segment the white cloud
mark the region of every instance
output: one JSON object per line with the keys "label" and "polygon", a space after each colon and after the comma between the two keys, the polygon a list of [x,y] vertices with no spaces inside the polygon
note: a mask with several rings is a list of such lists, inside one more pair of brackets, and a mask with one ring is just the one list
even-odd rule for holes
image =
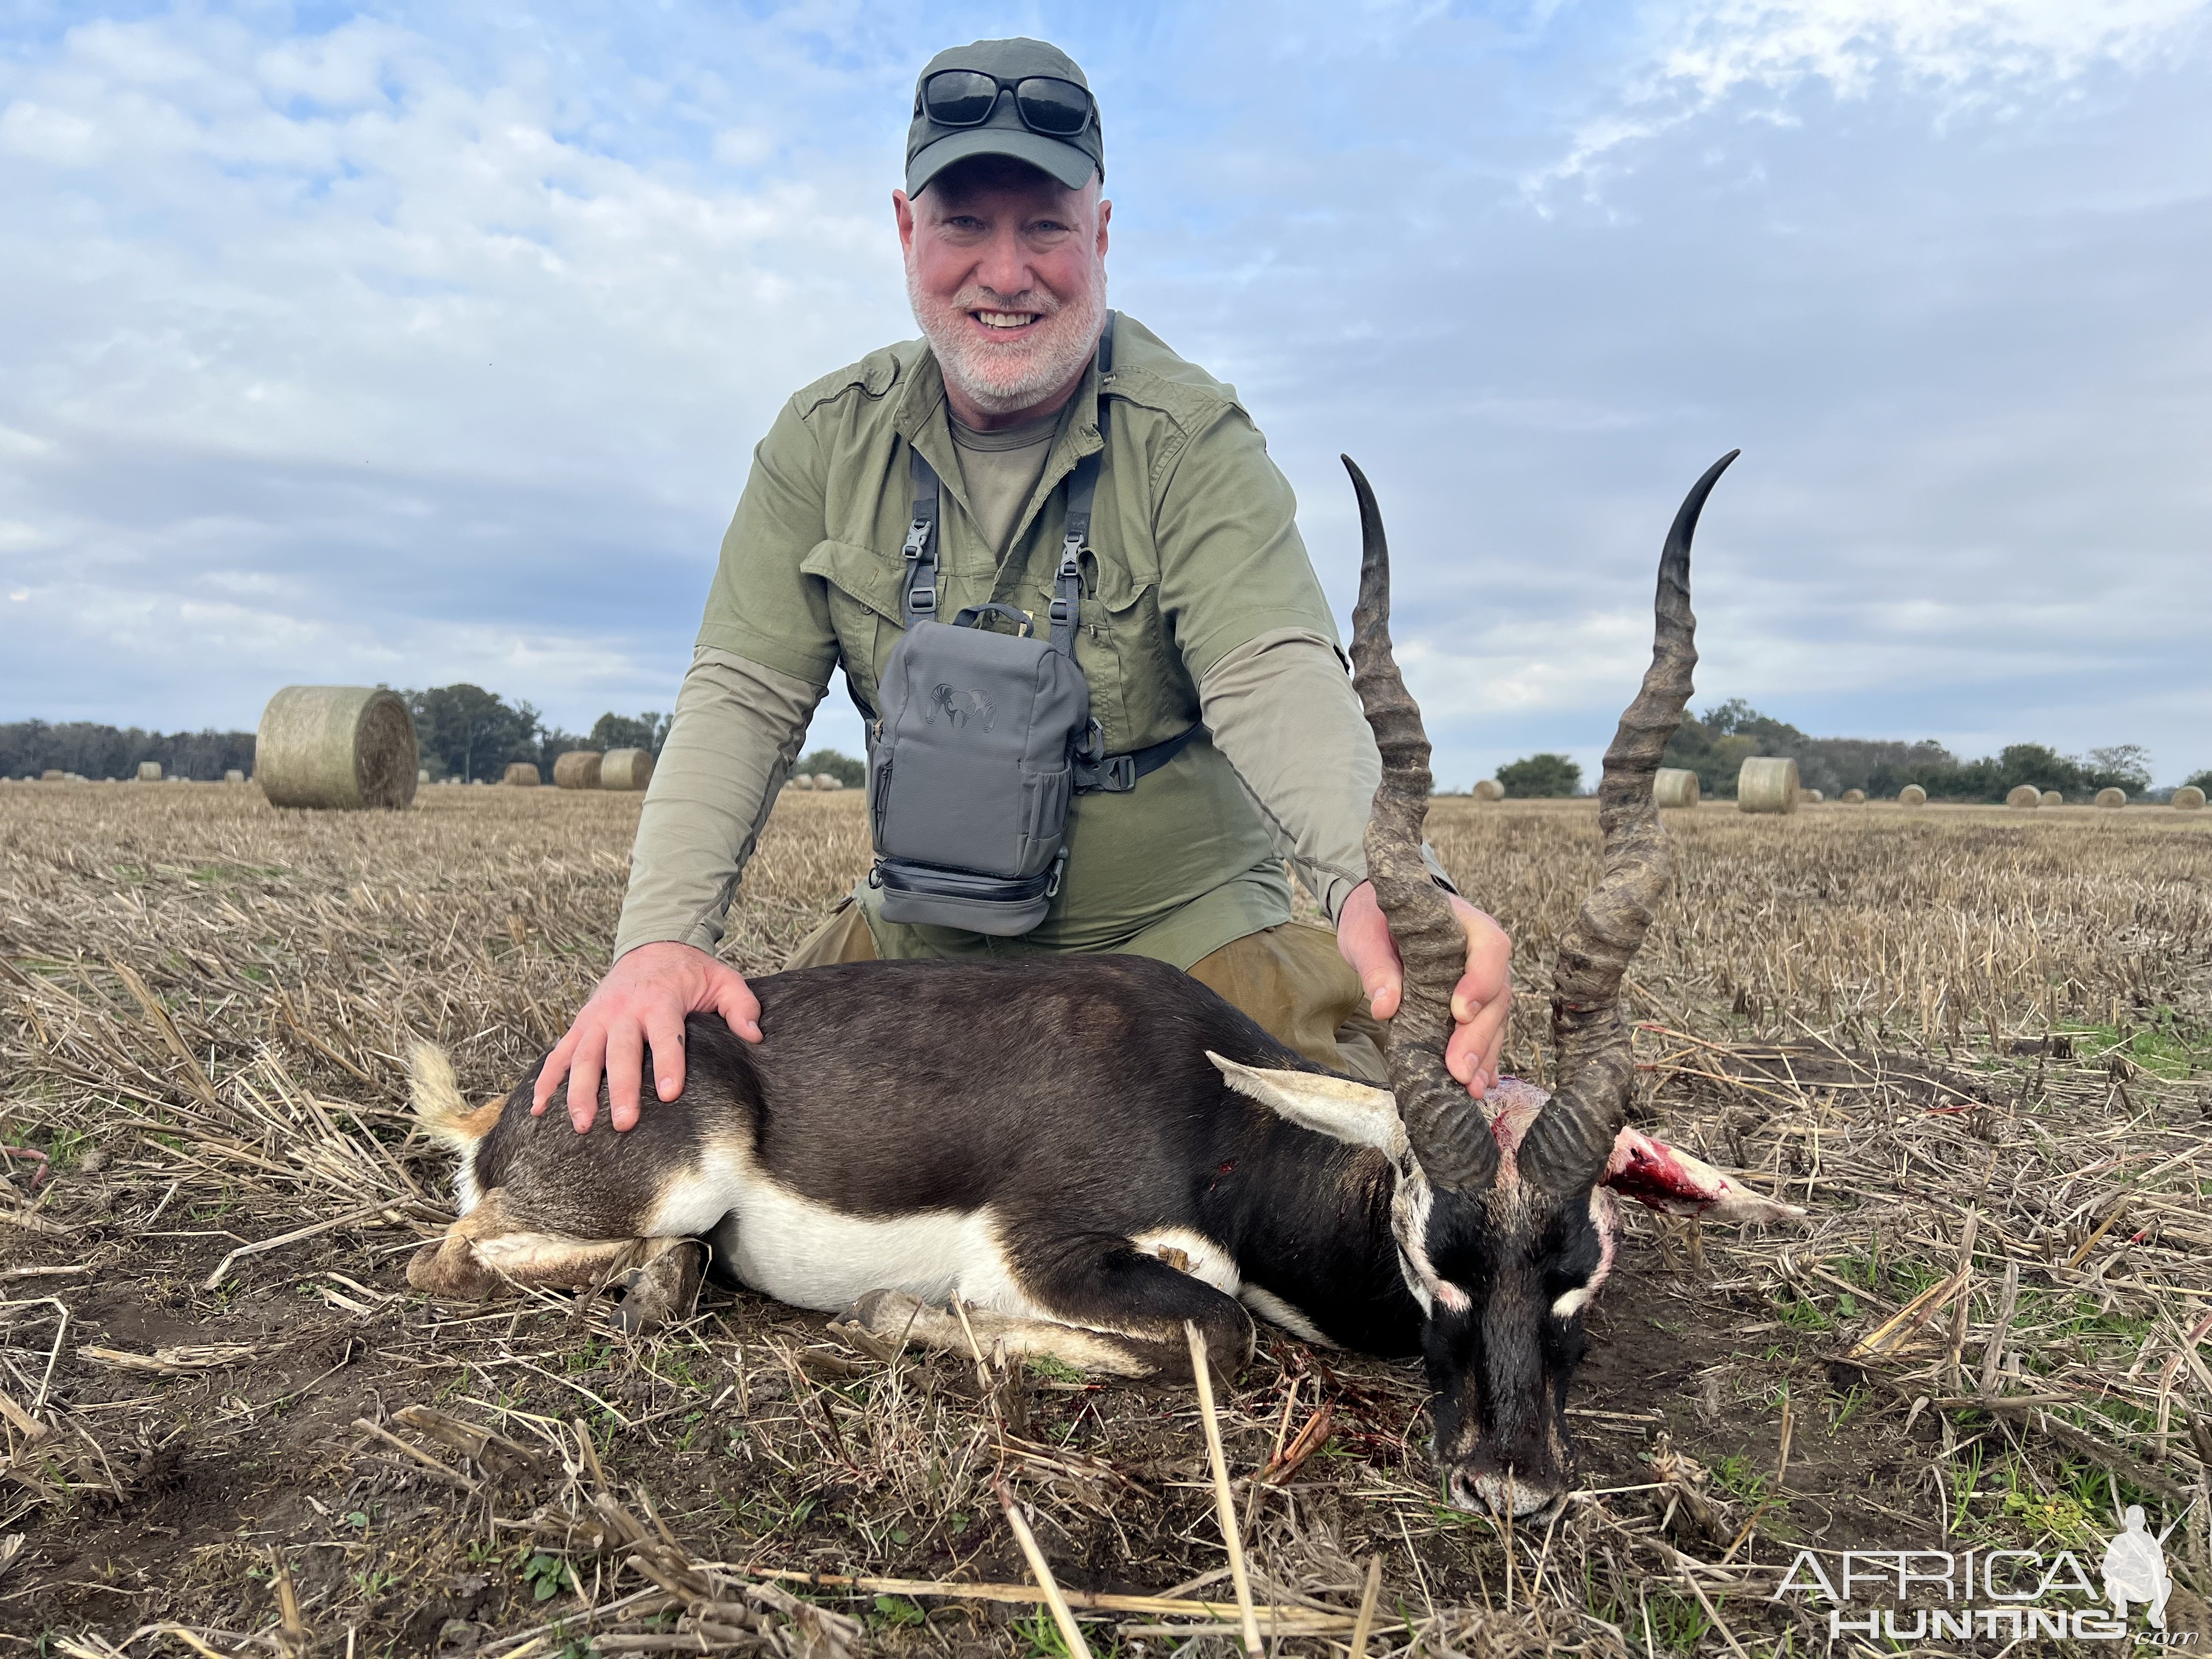
{"label": "white cloud", "polygon": [[2206,17],[2204,0],[1711,0],[1711,3],[1674,9],[1674,37],[1662,46],[1658,72],[1668,80],[1687,83],[1709,104],[1747,83],[1779,90],[1816,77],[1843,98],[1864,98],[1886,73],[1954,89],[1984,82],[2050,85],[2075,79],[2103,63],[2135,70],[2176,49]]}
{"label": "white cloud", "polygon": [[2179,60],[2203,37],[2212,9],[2207,0],[1698,0],[1650,9],[1640,50],[1626,61],[1609,106],[1577,125],[1565,151],[1523,173],[1522,191],[1538,204],[1553,185],[1578,180],[1589,185],[1626,148],[1671,131],[1741,94],[1765,95],[1745,112],[1777,123],[1796,120],[1781,100],[1815,82],[1838,100],[1866,100],[1884,82],[1895,81],[1933,97],[1929,117],[1938,122],[1966,107],[2062,97],[2073,83],[2104,66],[2134,70]]}

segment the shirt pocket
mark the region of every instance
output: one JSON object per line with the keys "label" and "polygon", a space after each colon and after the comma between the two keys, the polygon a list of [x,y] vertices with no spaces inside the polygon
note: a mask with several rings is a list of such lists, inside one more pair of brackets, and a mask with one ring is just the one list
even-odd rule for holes
{"label": "shirt pocket", "polygon": [[1180,732],[1195,719],[1195,698],[1158,610],[1156,584],[1135,578],[1119,563],[1101,561],[1095,595],[1085,599],[1077,654],[1092,689],[1094,714],[1100,720],[1108,752],[1123,752],[1158,743]]}
{"label": "shirt pocket", "polygon": [[878,708],[880,679],[891,650],[903,629],[903,560],[856,544],[829,539],[816,544],[801,562],[801,573],[824,580],[832,627],[852,695],[865,718],[872,721]]}

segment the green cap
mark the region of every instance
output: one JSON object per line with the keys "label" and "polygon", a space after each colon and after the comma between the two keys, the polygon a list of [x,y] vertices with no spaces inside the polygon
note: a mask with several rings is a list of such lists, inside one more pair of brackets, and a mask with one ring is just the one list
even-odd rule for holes
{"label": "green cap", "polygon": [[979,155],[1004,155],[1036,167],[1070,189],[1080,189],[1095,172],[1103,179],[1103,134],[1094,98],[1091,118],[1080,133],[1066,138],[1034,132],[1024,125],[1012,98],[1003,90],[988,118],[978,127],[948,127],[932,121],[923,109],[922,88],[931,76],[949,69],[976,70],[996,77],[1008,89],[1024,77],[1037,76],[1069,81],[1089,90],[1086,78],[1071,58],[1050,44],[1030,38],[979,41],[941,52],[929,61],[917,81],[907,149],[907,195],[917,197],[934,176],[953,164]]}

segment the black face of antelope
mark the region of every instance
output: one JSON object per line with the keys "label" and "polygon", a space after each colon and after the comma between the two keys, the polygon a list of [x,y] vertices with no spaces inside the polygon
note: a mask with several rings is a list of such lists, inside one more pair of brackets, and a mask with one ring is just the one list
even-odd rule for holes
{"label": "black face of antelope", "polygon": [[1653,776],[1690,697],[1696,652],[1688,588],[1689,552],[1698,515],[1734,452],[1708,470],[1682,504],[1663,547],[1658,578],[1653,661],[1605,757],[1600,793],[1604,871],[1559,949],[1552,1005],[1558,1092],[1504,1081],[1482,1109],[1443,1068],[1450,995],[1463,952],[1461,931],[1419,855],[1431,781],[1427,738],[1391,655],[1387,544],[1371,489],[1347,458],[1363,519],[1363,570],[1352,648],[1356,681],[1384,761],[1366,842],[1370,876],[1405,961],[1407,991],[1387,1048],[1394,1093],[1406,1137],[1396,1210],[1398,1242],[1408,1276],[1428,1313],[1421,1342],[1432,1390],[1433,1449],[1453,1502],[1528,1516],[1551,1510],[1571,1484],[1574,1455],[1564,1418],[1568,1385],[1587,1346],[1582,1317],[1613,1263],[1618,1217],[1607,1178],[1640,1180],[1662,1194],[1682,1190],[1687,1160],[1625,1129],[1634,1065],[1619,1007],[1620,985],[1672,872],[1652,794]]}
{"label": "black face of antelope", "polygon": [[526,1109],[534,1074],[506,1099],[471,1110],[435,1051],[417,1055],[416,1102],[425,1130],[460,1153],[460,1219],[410,1265],[410,1282],[435,1295],[483,1296],[507,1283],[620,1293],[619,1323],[686,1317],[702,1267],[797,1306],[840,1311],[861,1346],[920,1341],[963,1353],[995,1347],[1133,1379],[1188,1376],[1189,1325],[1224,1369],[1249,1356],[1254,1313],[1312,1341],[1425,1359],[1433,1391],[1434,1448],[1453,1503],[1531,1515],[1555,1504],[1572,1478],[1563,1402],[1584,1344],[1581,1317],[1613,1261],[1617,1191],[1682,1214],[1767,1221],[1797,1213],[1623,1126],[1634,1072],[1618,1007],[1620,980],[1668,876],[1651,778],[1690,692],[1689,544],[1700,507],[1724,460],[1691,491],[1662,555],[1654,664],[1607,757],[1601,792],[1604,872],[1559,947],[1553,996],[1556,1094],[1509,1079],[1479,1103],[1448,1075],[1443,1057],[1466,937],[1419,856],[1430,783],[1427,740],[1389,653],[1388,553],[1371,491],[1354,468],[1365,540],[1352,651],[1357,684],[1384,761],[1368,832],[1369,869],[1407,968],[1385,1089],[1316,1068],[1214,994],[1166,964],[1127,955],[976,963],[866,962],[760,979],[762,1042],[743,1042],[710,1015],[688,1022],[686,1086],[618,1136],[604,1110],[588,1135]]}

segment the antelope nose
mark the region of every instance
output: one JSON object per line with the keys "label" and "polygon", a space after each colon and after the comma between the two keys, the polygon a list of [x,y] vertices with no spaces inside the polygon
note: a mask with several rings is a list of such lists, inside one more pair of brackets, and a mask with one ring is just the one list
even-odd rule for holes
{"label": "antelope nose", "polygon": [[1545,1518],[1559,1506],[1565,1492],[1551,1484],[1513,1474],[1474,1471],[1464,1468],[1453,1470],[1447,1482],[1451,1503],[1459,1509],[1519,1520]]}

